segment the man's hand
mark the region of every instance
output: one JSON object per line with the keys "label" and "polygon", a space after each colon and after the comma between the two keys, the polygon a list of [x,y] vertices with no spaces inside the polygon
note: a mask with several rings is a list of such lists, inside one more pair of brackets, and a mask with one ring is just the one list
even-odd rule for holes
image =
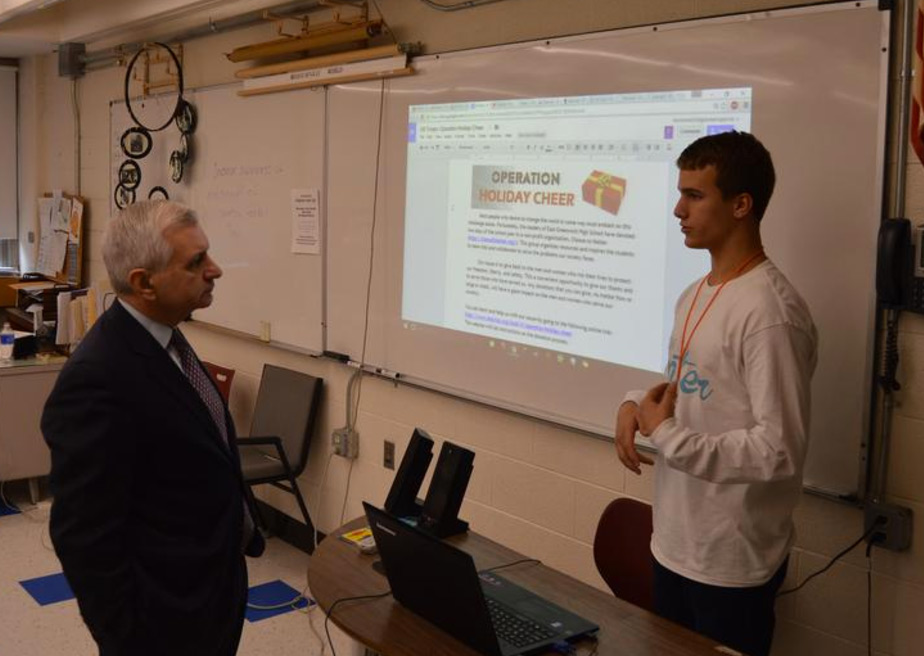
{"label": "man's hand", "polygon": [[615,436],[615,444],[618,456],[624,466],[637,474],[641,474],[640,463],[653,464],[652,459],[639,453],[635,445],[635,434],[639,426],[637,418],[638,407],[635,403],[630,401],[622,404],[618,409]]}
{"label": "man's hand", "polygon": [[650,389],[638,408],[637,419],[640,433],[644,436],[650,436],[663,421],[674,416],[674,411],[677,395],[677,383],[662,383]]}

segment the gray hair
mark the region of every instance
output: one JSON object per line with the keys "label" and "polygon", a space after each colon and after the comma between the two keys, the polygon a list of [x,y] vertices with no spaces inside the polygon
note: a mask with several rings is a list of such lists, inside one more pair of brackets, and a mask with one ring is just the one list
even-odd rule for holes
{"label": "gray hair", "polygon": [[106,229],[102,247],[102,256],[113,288],[117,294],[131,294],[133,290],[129,280],[129,274],[134,269],[141,268],[154,273],[165,268],[174,253],[164,234],[171,226],[198,225],[198,220],[192,210],[178,203],[161,200],[135,202],[122,210],[111,220]]}

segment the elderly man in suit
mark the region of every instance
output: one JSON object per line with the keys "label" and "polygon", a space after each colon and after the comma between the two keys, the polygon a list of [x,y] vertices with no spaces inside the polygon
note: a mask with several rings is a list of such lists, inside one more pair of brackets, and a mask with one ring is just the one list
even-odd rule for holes
{"label": "elderly man in suit", "polygon": [[244,555],[260,555],[263,539],[254,529],[248,489],[242,479],[233,422],[218,391],[177,327],[193,311],[211,304],[215,281],[223,272],[208,254],[209,243],[192,210],[170,201],[148,201],[129,206],[109,223],[103,245],[103,258],[118,300],[101,316],[64,367],[42,415],[42,430],[52,452],[51,489],[54,497],[50,527],[52,540],[86,623],[103,656],[151,655],[230,656],[237,652],[248,589]]}

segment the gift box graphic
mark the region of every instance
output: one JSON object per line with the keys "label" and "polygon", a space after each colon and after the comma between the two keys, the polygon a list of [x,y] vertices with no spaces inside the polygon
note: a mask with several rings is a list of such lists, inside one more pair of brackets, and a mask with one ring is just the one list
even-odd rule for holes
{"label": "gift box graphic", "polygon": [[582,184],[582,196],[584,201],[596,206],[613,215],[617,215],[626,191],[626,180],[621,178],[595,169]]}

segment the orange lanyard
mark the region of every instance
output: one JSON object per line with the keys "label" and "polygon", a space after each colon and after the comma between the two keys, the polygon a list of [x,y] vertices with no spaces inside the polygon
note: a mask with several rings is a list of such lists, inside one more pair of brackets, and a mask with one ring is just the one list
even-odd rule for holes
{"label": "orange lanyard", "polygon": [[686,316],[680,343],[680,349],[677,370],[676,382],[679,384],[684,359],[697,329],[727,283],[740,275],[742,271],[755,260],[764,254],[763,249],[759,249],[738,266],[733,275],[721,283],[715,293],[710,299],[702,313],[694,325],[688,340],[687,335],[688,325],[701,290],[709,275],[705,276],[698,285],[691,304]]}

